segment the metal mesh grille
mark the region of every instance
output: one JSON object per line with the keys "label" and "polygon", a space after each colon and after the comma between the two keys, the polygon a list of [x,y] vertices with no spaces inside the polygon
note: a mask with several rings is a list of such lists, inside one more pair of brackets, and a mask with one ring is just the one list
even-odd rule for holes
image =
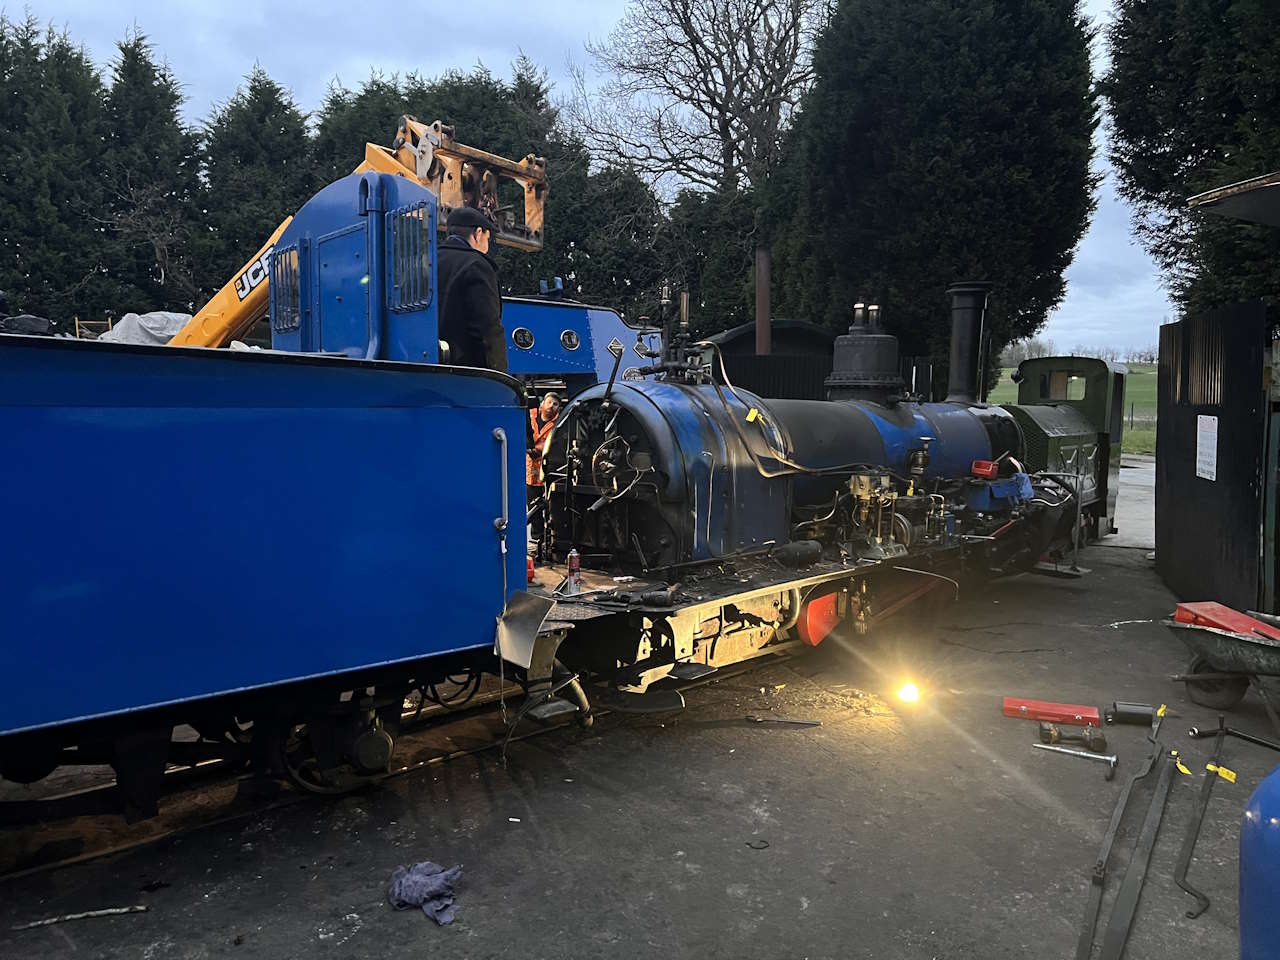
{"label": "metal mesh grille", "polygon": [[1019,423],[1024,436],[1026,465],[1034,470],[1061,470],[1060,457],[1068,456],[1077,445],[1096,444],[1097,435],[1092,425],[1080,411],[1073,406],[1041,405],[1009,405],[1005,407]]}
{"label": "metal mesh grille", "polygon": [[1168,398],[1176,403],[1186,403],[1184,392],[1182,374],[1182,323],[1163,324],[1160,328],[1159,362],[1160,374],[1165,378],[1164,382],[1168,384]]}
{"label": "metal mesh grille", "polygon": [[1043,430],[1035,420],[1027,414],[1025,408],[1011,405],[1006,407],[1020,424],[1024,437],[1024,453],[1027,467],[1033,470],[1042,470],[1047,469],[1047,459],[1048,453],[1046,437]]}
{"label": "metal mesh grille", "polygon": [[271,306],[271,323],[273,331],[280,333],[298,330],[300,325],[299,249],[297,243],[287,247],[274,249],[271,264],[270,290]]}
{"label": "metal mesh grille", "polygon": [[1193,405],[1209,405],[1216,406],[1222,404],[1224,356],[1223,324],[1210,321],[1207,317],[1189,318],[1185,325],[1188,336],[1189,355],[1187,364],[1186,401]]}
{"label": "metal mesh grille", "polygon": [[389,217],[392,267],[393,274],[389,300],[390,310],[399,313],[419,310],[429,305],[431,298],[430,244],[433,225],[429,203],[425,200],[393,211]]}

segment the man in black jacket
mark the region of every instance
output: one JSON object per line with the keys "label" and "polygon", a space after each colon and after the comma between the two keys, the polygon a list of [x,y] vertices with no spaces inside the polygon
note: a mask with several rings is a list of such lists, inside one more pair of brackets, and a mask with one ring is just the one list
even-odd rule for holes
{"label": "man in black jacket", "polygon": [[484,367],[503,372],[508,370],[505,331],[501,322],[501,301],[496,267],[488,255],[493,229],[493,223],[475,208],[463,207],[450,212],[447,225],[448,235],[438,248],[439,337],[450,345],[448,363],[465,366]]}

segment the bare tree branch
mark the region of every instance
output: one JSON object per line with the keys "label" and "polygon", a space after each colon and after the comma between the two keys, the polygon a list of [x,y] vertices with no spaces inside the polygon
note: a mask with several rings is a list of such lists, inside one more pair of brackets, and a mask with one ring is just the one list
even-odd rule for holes
{"label": "bare tree branch", "polygon": [[170,285],[182,299],[196,299],[199,292],[181,255],[189,238],[189,227],[183,205],[173,203],[164,186],[157,184],[135,184],[127,173],[122,183],[112,191],[106,217],[91,215],[92,219],[108,228],[118,242],[130,247],[150,247],[154,266],[153,280],[160,286]]}
{"label": "bare tree branch", "polygon": [[596,94],[589,93],[582,71],[575,71],[575,95],[570,114],[593,153],[609,162],[625,164],[653,180],[731,192],[763,182],[776,161],[781,138],[800,99],[814,78],[810,58],[813,42],[830,15],[831,0],[634,0],[606,42],[586,45],[597,69],[608,78]]}

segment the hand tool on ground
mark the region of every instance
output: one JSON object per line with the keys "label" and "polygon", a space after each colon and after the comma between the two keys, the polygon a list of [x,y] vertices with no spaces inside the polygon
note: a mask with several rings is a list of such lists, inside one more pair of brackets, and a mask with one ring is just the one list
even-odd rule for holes
{"label": "hand tool on ground", "polygon": [[1082,726],[1100,726],[1101,720],[1097,707],[1027,699],[1019,697],[1003,697],[1002,713],[1006,716],[1025,719],[1043,720],[1063,724]]}
{"label": "hand tool on ground", "polygon": [[[1107,724],[1129,724],[1143,726],[1148,726],[1152,723],[1157,708],[1150,704],[1116,701],[1104,710],[1104,719]],[[1166,709],[1166,715],[1177,716],[1174,711]]]}
{"label": "hand tool on ground", "polygon": [[1107,831],[1104,835],[1090,878],[1090,890],[1074,960],[1090,960],[1097,920],[1106,879],[1107,867],[1112,846],[1135,784],[1150,774],[1156,757],[1164,750],[1158,739],[1159,731],[1163,721],[1164,710],[1156,710],[1147,739],[1152,745],[1152,749],[1137,772],[1127,781],[1115,805]]}
{"label": "hand tool on ground", "polygon": [[1105,777],[1106,781],[1114,778],[1115,770],[1118,760],[1117,756],[1100,754],[1040,743],[1031,745],[1037,749],[1046,750],[1106,763],[1108,767]]}
{"label": "hand tool on ground", "polygon": [[1174,758],[1166,753],[1157,786],[1120,888],[1113,903],[1111,916],[1103,940],[1099,960],[1121,960],[1130,932],[1147,872],[1156,838],[1163,815],[1175,768]]}
{"label": "hand tool on ground", "polygon": [[[1223,728],[1225,735],[1234,737],[1256,745],[1262,746],[1273,750],[1280,751],[1280,743],[1273,741],[1228,726]],[[1198,727],[1193,727],[1188,731],[1191,738],[1201,739],[1217,735],[1219,730],[1213,729],[1202,729]]]}
{"label": "hand tool on ground", "polygon": [[1191,919],[1198,918],[1210,905],[1210,899],[1186,880],[1187,873],[1214,784],[1220,776],[1223,743],[1226,733],[1223,716],[1219,714],[1217,736],[1212,757],[1206,768],[1196,811],[1189,823],[1175,869],[1174,878],[1178,886],[1197,900],[1196,908],[1186,910],[1186,916]]}
{"label": "hand tool on ground", "polygon": [[1087,726],[1077,732],[1070,729],[1064,729],[1057,724],[1041,721],[1039,725],[1039,735],[1041,742],[1047,744],[1070,743],[1079,743],[1089,750],[1096,753],[1106,752],[1107,744],[1105,737],[1097,727]]}
{"label": "hand tool on ground", "polygon": [[774,723],[807,726],[822,726],[821,721],[775,717],[767,717],[748,715],[744,719],[753,723]]}

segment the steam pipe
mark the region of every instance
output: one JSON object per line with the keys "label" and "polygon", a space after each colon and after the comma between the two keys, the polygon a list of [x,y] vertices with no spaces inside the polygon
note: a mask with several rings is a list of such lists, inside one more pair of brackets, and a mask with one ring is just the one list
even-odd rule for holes
{"label": "steam pipe", "polygon": [[976,403],[978,399],[979,362],[984,331],[985,312],[991,283],[978,281],[957,283],[948,288],[947,293],[951,300],[952,331],[947,402]]}
{"label": "steam pipe", "polygon": [[755,252],[755,336],[756,356],[769,356],[772,350],[771,311],[771,250],[765,246],[758,246]]}

